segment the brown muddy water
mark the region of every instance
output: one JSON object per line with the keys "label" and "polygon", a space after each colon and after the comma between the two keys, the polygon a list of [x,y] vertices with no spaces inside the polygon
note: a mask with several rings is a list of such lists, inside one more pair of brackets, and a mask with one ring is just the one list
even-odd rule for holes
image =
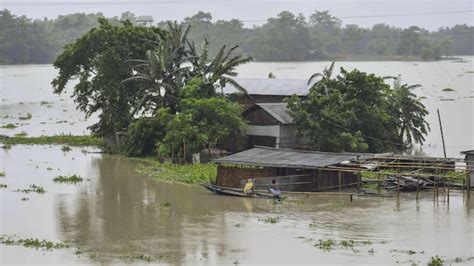
{"label": "brown muddy water", "polygon": [[[416,88],[415,93],[421,97],[426,97],[423,101],[430,113],[427,118],[431,126],[431,131],[426,138],[425,144],[418,150],[429,156],[443,156],[443,152],[437,114],[435,109],[440,109],[442,119],[448,157],[461,157],[459,151],[474,149],[474,56],[464,56],[465,62],[446,60],[434,62],[336,62],[334,77],[338,72],[340,67],[350,70],[356,68],[363,71],[381,76],[393,76],[402,75],[402,83],[415,84],[421,84],[422,88]],[[52,93],[50,82],[55,76],[57,72],[52,65],[9,65],[0,67],[0,134],[13,135],[24,131],[33,136],[58,134],[63,133],[76,135],[90,133],[86,128],[98,120],[95,115],[86,121],[83,114],[75,108],[75,104],[69,97],[73,83],[68,86],[67,93],[59,96]],[[270,71],[279,79],[306,79],[315,72],[321,72],[324,68],[329,66],[331,62],[289,62],[285,63],[265,62],[254,62],[242,66],[238,68],[239,78],[267,78]],[[12,129],[1,128],[10,123],[16,124],[18,128]],[[33,115],[31,119],[22,120],[18,119],[29,114]]]}
{"label": "brown muddy water", "polygon": [[[16,145],[10,150],[0,150],[0,170],[5,172],[5,177],[0,177],[0,182],[8,187],[0,189],[0,234],[20,238],[36,238],[69,243],[71,248],[48,251],[37,250],[20,246],[0,245],[0,264],[32,263],[53,264],[104,264],[126,263],[141,264],[149,262],[136,257],[142,256],[151,259],[151,263],[177,265],[281,264],[285,265],[308,264],[409,265],[414,262],[424,266],[431,256],[437,255],[451,263],[457,258],[463,259],[459,265],[471,265],[474,261],[474,194],[468,200],[464,194],[452,191],[449,205],[442,194],[435,202],[432,193],[426,191],[417,202],[412,194],[402,194],[400,199],[355,196],[352,203],[347,196],[291,196],[280,204],[269,200],[216,196],[197,186],[158,182],[133,171],[140,162],[128,159],[94,153],[95,148],[73,148],[68,152],[61,151],[61,146],[32,146]],[[53,178],[61,174],[67,175],[78,174],[85,180],[77,185],[53,183]],[[26,188],[31,184],[42,185],[46,190],[45,194],[15,192],[14,190]],[[321,240],[332,239],[338,244],[328,251],[314,246]],[[339,243],[344,240],[355,240],[354,247],[343,247]],[[276,223],[269,223],[264,219],[279,218]],[[82,254],[74,254],[79,246]]]}

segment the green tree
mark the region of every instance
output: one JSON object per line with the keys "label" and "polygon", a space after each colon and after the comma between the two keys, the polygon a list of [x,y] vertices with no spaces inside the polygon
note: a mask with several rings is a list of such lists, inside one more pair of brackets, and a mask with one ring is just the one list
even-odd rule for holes
{"label": "green tree", "polygon": [[392,114],[397,118],[398,138],[398,142],[405,144],[405,147],[412,148],[414,143],[422,144],[425,140],[424,136],[429,132],[430,128],[428,123],[425,119],[429,112],[427,111],[425,106],[421,102],[421,101],[412,91],[417,88],[422,86],[419,84],[411,85],[405,84],[401,85],[400,76],[395,79],[391,101]]}
{"label": "green tree", "polygon": [[174,118],[169,122],[166,135],[160,145],[160,153],[170,155],[174,150],[177,154],[185,152],[188,154],[195,152],[207,147],[209,149],[216,147],[219,142],[231,137],[236,140],[243,137],[245,133],[245,123],[241,115],[241,109],[238,104],[230,102],[224,98],[217,97],[211,98],[190,98],[182,100],[182,111],[174,116]]}
{"label": "green tree", "polygon": [[139,157],[141,156],[156,155],[156,143],[162,139],[163,139],[166,133],[166,129],[169,122],[172,118],[172,116],[167,108],[162,108],[155,113],[153,117],[142,117],[137,119],[131,123],[127,131],[125,142],[121,148],[124,153],[128,156]]}
{"label": "green tree", "polygon": [[162,39],[163,31],[155,28],[135,27],[128,21],[119,26],[113,26],[105,19],[99,19],[100,26],[91,30],[75,42],[66,46],[63,53],[55,60],[54,65],[59,71],[58,75],[52,82],[55,94],[65,92],[67,83],[71,80],[78,79],[78,83],[74,87],[72,95],[79,109],[89,117],[94,114],[98,114],[99,122],[90,127],[93,133],[99,136],[106,137],[110,142],[115,143],[115,133],[128,127],[132,107],[140,100],[134,97],[141,88],[136,84],[124,84],[120,82],[131,76],[134,64],[126,61],[131,58],[144,58],[146,52],[154,47],[154,43],[142,41],[146,39],[158,42]]}
{"label": "green tree", "polygon": [[[377,152],[393,150],[397,147],[396,143],[397,137],[396,119],[390,113],[389,99],[390,95],[390,89],[383,79],[372,74],[368,74],[355,70],[349,72],[341,68],[341,73],[335,78],[330,78],[331,67],[324,72],[322,80],[313,84],[306,99],[301,99],[295,95],[287,100],[288,106],[298,125],[301,133],[308,138],[315,149],[326,151],[362,151]],[[321,76],[321,74],[316,74],[311,77]]]}

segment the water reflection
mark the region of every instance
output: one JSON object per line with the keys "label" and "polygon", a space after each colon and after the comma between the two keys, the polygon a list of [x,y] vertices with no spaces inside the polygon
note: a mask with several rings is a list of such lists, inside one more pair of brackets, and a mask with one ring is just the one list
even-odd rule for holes
{"label": "water reflection", "polygon": [[[94,154],[83,154],[78,148],[64,154],[58,146],[16,146],[7,152],[1,151],[1,167],[8,175],[1,181],[10,187],[6,190],[0,190],[1,206],[1,232],[7,234],[16,234],[22,237],[35,237],[58,241],[69,241],[87,251],[79,258],[71,251],[57,251],[45,254],[21,247],[7,247],[0,245],[0,263],[11,263],[39,261],[46,263],[104,263],[131,262],[131,256],[142,254],[153,257],[156,263],[192,265],[211,265],[231,264],[235,262],[259,264],[268,263],[294,264],[313,262],[340,264],[383,264],[414,260],[425,262],[435,254],[448,258],[473,256],[474,218],[471,210],[474,206],[473,195],[469,200],[462,194],[452,190],[449,206],[443,194],[434,202],[432,192],[422,193],[418,202],[413,194],[402,194],[399,200],[392,198],[355,197],[353,202],[346,196],[311,196],[291,197],[278,205],[270,200],[215,196],[200,187],[158,182],[138,174],[134,170],[138,162],[124,158]],[[348,239],[359,241],[371,241],[370,245],[355,246],[359,253],[339,246],[330,252],[323,251],[314,246],[318,240],[329,238],[337,241]],[[53,183],[51,178],[58,174],[78,174],[90,180],[75,186]],[[33,183],[44,186],[48,192],[43,195],[29,194],[30,200],[24,203],[19,199],[25,195],[11,191]],[[280,222],[273,224],[263,222],[268,217],[280,217]],[[417,250],[415,256],[391,250]],[[62,169],[53,171],[45,170],[48,165]],[[375,254],[369,256],[369,249],[375,249]]]}

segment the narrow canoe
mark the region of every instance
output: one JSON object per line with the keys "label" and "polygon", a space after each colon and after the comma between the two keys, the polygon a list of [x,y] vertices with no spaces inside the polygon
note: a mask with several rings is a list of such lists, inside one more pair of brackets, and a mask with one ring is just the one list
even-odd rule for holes
{"label": "narrow canoe", "polygon": [[223,187],[210,184],[200,184],[204,187],[210,191],[218,195],[233,196],[243,197],[260,198],[275,198],[272,194],[268,193],[269,194],[263,193],[256,193],[249,195],[248,195],[244,193],[243,189],[239,189],[233,188]]}

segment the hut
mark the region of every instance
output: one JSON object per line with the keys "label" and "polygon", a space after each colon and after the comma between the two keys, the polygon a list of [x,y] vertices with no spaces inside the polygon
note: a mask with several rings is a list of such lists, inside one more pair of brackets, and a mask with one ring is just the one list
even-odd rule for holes
{"label": "hut", "polygon": [[319,191],[341,187],[345,187],[357,185],[360,181],[360,176],[356,173],[348,171],[341,171],[333,169],[329,166],[340,166],[353,160],[360,160],[372,158],[377,154],[335,153],[281,149],[257,146],[251,149],[247,150],[214,160],[218,164],[217,175],[217,185],[227,187],[241,187],[245,180],[249,178],[254,179],[256,189],[265,189],[274,178],[284,191]]}
{"label": "hut", "polygon": [[247,94],[239,94],[237,89],[232,84],[228,83],[223,89],[223,93],[230,96],[229,97],[231,101],[239,103],[243,108],[245,110],[252,107],[256,103],[282,103],[284,99],[295,94],[303,99],[310,89],[307,84],[307,80],[299,79],[235,79],[242,87],[246,89]]}
{"label": "hut", "polygon": [[147,15],[145,16],[138,16],[136,20],[137,24],[143,26],[152,26],[154,20],[152,16]]}
{"label": "hut", "polygon": [[287,107],[286,103],[257,103],[242,113],[244,118],[248,124],[246,135],[247,135],[247,148],[255,146],[262,146],[291,149],[307,144],[307,140],[298,135],[297,126]]}
{"label": "hut", "polygon": [[461,154],[465,155],[466,169],[466,170],[470,172],[469,175],[468,181],[465,182],[468,182],[469,180],[470,187],[474,187],[474,150],[469,150],[467,151],[462,151]]}

